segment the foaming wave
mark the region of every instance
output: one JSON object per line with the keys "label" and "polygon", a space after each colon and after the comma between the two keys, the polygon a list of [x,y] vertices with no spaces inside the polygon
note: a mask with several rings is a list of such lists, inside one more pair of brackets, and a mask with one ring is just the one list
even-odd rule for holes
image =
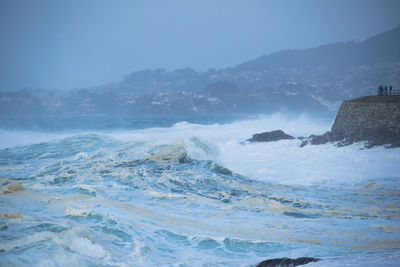
{"label": "foaming wave", "polygon": [[331,144],[312,146],[300,147],[301,140],[282,140],[277,142],[261,143],[242,143],[256,133],[280,129],[296,137],[323,133],[330,129],[331,121],[314,119],[306,116],[301,116],[295,119],[287,117],[281,114],[274,114],[269,116],[257,116],[244,121],[239,121],[227,124],[219,124],[203,125],[181,122],[169,128],[156,128],[127,132],[117,132],[109,133],[112,137],[126,141],[142,141],[149,144],[179,144],[183,143],[189,156],[196,159],[208,159],[213,160],[237,173],[256,179],[287,184],[311,184],[329,181],[335,183],[359,182],[372,179],[386,177],[398,177],[400,170],[400,156],[399,149],[386,149],[382,147],[376,147],[368,150],[364,149],[361,143],[339,148]]}
{"label": "foaming wave", "polygon": [[[329,144],[314,146],[299,147],[301,140],[282,140],[277,142],[263,143],[242,143],[256,133],[280,129],[296,137],[323,133],[330,129],[332,121],[312,118],[305,115],[293,118],[278,113],[273,115],[256,116],[248,119],[225,124],[216,123],[207,125],[184,122],[179,122],[168,128],[157,127],[144,129],[116,131],[111,130],[105,131],[79,133],[79,136],[96,135],[94,148],[99,149],[105,146],[106,140],[116,140],[125,146],[119,153],[135,153],[135,158],[146,157],[152,149],[162,147],[161,152],[150,155],[155,159],[174,157],[188,156],[194,159],[205,160],[212,160],[236,173],[255,179],[286,184],[311,184],[329,181],[336,183],[357,182],[385,177],[398,177],[400,170],[400,156],[399,149],[386,149],[381,146],[366,150],[362,149],[362,143],[339,148]],[[0,130],[0,147],[6,147],[55,139],[77,138],[76,133],[9,132]],[[84,160],[87,156],[84,151],[76,151],[75,158]]]}
{"label": "foaming wave", "polygon": [[370,179],[386,177],[398,177],[400,170],[400,156],[399,149],[391,150],[380,147],[367,150],[362,150],[362,144],[356,144],[349,146],[339,148],[331,144],[315,146],[308,146],[301,148],[299,140],[284,140],[279,142],[249,144],[241,145],[236,142],[225,142],[220,145],[220,151],[224,151],[218,159],[222,164],[236,172],[240,173],[253,178],[271,181],[280,183],[299,184],[305,185],[327,181],[338,183],[355,183]]}
{"label": "foaming wave", "polygon": [[[305,117],[294,119],[276,114],[271,116],[260,116],[227,124],[204,125],[181,122],[170,127],[123,131],[104,131],[93,133],[80,133],[39,144],[0,150],[0,200],[5,204],[0,207],[0,229],[5,241],[0,246],[2,252],[1,265],[103,265],[122,266],[131,264],[139,266],[175,265],[240,266],[253,264],[269,258],[312,256],[326,260],[329,256],[346,255],[338,261],[328,262],[327,266],[341,266],[356,254],[364,256],[361,260],[362,264],[367,261],[371,251],[384,250],[377,255],[390,255],[389,263],[398,263],[395,250],[399,241],[399,188],[395,178],[400,167],[399,150],[379,148],[361,151],[361,144],[339,148],[329,144],[299,148],[300,140],[285,140],[268,143],[244,143],[253,133],[281,129],[294,136],[321,133],[329,129],[330,123]],[[318,185],[301,186],[314,183]]]}
{"label": "foaming wave", "polygon": [[125,131],[112,131],[105,134],[123,141],[136,141],[167,142],[185,140],[195,137],[200,137],[204,140],[216,141],[229,139],[243,141],[248,138],[253,134],[259,132],[281,129],[290,134],[296,136],[307,136],[313,133],[318,135],[330,129],[331,121],[310,118],[306,115],[302,115],[295,119],[291,118],[279,113],[271,115],[262,115],[251,117],[247,120],[243,120],[225,124],[216,123],[207,125],[184,122],[179,122],[168,128],[150,128],[141,130]]}
{"label": "foaming wave", "polygon": [[33,145],[32,144],[47,142],[51,140],[65,138],[73,134],[61,133],[47,133],[43,132],[25,131],[18,131],[6,130],[0,129],[0,148],[7,148],[17,146]]}
{"label": "foaming wave", "polygon": [[187,137],[202,136],[208,139],[226,139],[228,134],[231,138],[242,140],[247,138],[255,132],[266,131],[277,129],[282,129],[292,135],[301,135],[305,136],[314,133],[318,134],[324,132],[329,128],[330,122],[323,120],[316,120],[304,115],[299,116],[296,120],[279,113],[270,115],[262,115],[251,117],[247,120],[238,121],[227,124],[222,124],[216,123],[207,125],[201,124],[189,123],[184,121],[176,123],[171,127],[155,127],[137,130],[116,130],[111,129],[95,131],[91,130],[58,131],[58,132],[37,131],[11,130],[0,129],[0,148],[6,148],[16,146],[24,146],[56,140],[60,140],[78,135],[84,135],[103,134],[125,142],[136,141],[167,143],[189,139]]}

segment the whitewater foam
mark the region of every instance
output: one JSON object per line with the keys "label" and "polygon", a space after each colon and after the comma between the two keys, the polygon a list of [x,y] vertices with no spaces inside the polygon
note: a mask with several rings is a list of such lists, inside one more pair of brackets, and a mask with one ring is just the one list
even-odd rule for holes
{"label": "whitewater foam", "polygon": [[[157,160],[175,160],[185,156],[181,153],[187,153],[191,158],[203,160],[212,160],[235,172],[254,179],[289,184],[312,184],[324,181],[349,182],[359,182],[377,177],[397,177],[400,172],[400,156],[399,149],[387,149],[380,147],[364,150],[361,143],[339,148],[329,144],[314,146],[299,147],[301,140],[285,140],[267,143],[242,143],[255,133],[280,129],[294,136],[307,136],[311,134],[320,134],[330,129],[331,121],[314,119],[306,116],[301,116],[296,119],[289,118],[281,114],[275,114],[268,116],[259,116],[243,121],[238,121],[227,124],[219,124],[203,125],[184,122],[180,122],[168,128],[152,128],[136,130],[116,131],[106,131],[95,133],[109,138],[131,144],[132,150],[118,151],[119,155],[130,156],[131,159],[139,159],[153,148],[164,149],[164,153],[156,153],[153,157]],[[54,134],[25,132],[15,133],[0,131],[0,140],[7,141],[0,144],[0,147],[25,144],[46,140],[61,140],[72,137],[69,133]],[[74,160],[88,160],[87,151],[78,151],[74,156]],[[100,146],[92,158],[104,157],[104,149]],[[6,140],[11,135],[15,135],[13,140]],[[114,153],[107,156],[114,157]],[[93,136],[94,133],[85,133]]]}
{"label": "whitewater foam", "polygon": [[197,159],[212,159],[235,172],[252,178],[281,183],[298,184],[313,184],[323,181],[350,182],[359,182],[377,177],[397,177],[400,172],[400,154],[397,149],[388,150],[382,147],[376,147],[365,151],[361,143],[339,148],[331,144],[313,146],[299,147],[301,140],[285,140],[267,143],[242,143],[254,133],[278,129],[282,129],[293,136],[306,136],[312,133],[319,134],[329,130],[330,124],[326,121],[319,122],[307,117],[301,117],[296,120],[288,119],[281,114],[271,116],[263,117],[252,120],[235,122],[230,124],[197,125],[183,122],[176,124],[172,127],[143,130],[123,134],[113,133],[113,137],[125,140],[145,141],[149,140],[156,141],[160,144],[169,144],[183,141],[190,156]]}
{"label": "whitewater foam", "polygon": [[205,125],[181,122],[170,127],[129,130],[85,132],[73,135],[37,133],[22,142],[35,143],[41,135],[49,140],[35,145],[13,146],[0,150],[0,192],[11,191],[1,194],[0,229],[5,241],[0,247],[4,256],[0,260],[3,265],[20,265],[24,262],[34,266],[49,265],[102,265],[123,266],[131,264],[140,266],[177,265],[241,266],[254,264],[268,258],[311,256],[324,258],[319,266],[342,266],[357,255],[353,263],[364,265],[377,255],[384,263],[396,263],[397,245],[400,238],[398,224],[400,210],[398,205],[400,162],[399,149],[387,149],[380,147],[365,150],[361,143],[339,148],[331,144],[300,147],[300,140],[285,140],[268,143],[249,143],[244,141],[254,133],[281,129],[294,136],[322,133],[330,128],[330,122],[313,120],[304,116],[295,120],[277,114],[224,124]]}

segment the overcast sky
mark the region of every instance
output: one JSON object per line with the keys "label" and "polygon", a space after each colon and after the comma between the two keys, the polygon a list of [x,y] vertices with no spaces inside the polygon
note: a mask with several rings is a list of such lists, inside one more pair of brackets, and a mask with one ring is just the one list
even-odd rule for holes
{"label": "overcast sky", "polygon": [[61,89],[82,88],[121,80],[123,76],[134,71],[150,68],[165,68],[169,70],[188,67],[203,71],[209,68],[221,68],[235,65],[259,56],[284,49],[296,49],[307,48],[329,43],[352,40],[362,40],[400,25],[400,0],[215,0],[126,0],[24,0],[0,0],[0,90],[28,87],[34,88]]}

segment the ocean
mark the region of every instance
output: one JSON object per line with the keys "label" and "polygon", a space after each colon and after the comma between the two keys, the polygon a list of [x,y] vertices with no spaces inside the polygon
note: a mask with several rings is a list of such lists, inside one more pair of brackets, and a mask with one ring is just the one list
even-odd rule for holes
{"label": "ocean", "polygon": [[362,142],[341,148],[331,144],[300,147],[301,140],[284,140],[267,143],[249,143],[244,141],[256,133],[280,129],[296,137],[323,133],[331,128],[332,118],[323,119],[300,115],[295,117],[282,114],[249,116],[244,114],[212,116],[144,116],[128,117],[106,116],[40,116],[0,117],[0,266],[254,266],[263,260],[284,257],[313,257],[322,259],[306,266],[400,266],[400,148],[388,149],[379,147],[364,150]]}

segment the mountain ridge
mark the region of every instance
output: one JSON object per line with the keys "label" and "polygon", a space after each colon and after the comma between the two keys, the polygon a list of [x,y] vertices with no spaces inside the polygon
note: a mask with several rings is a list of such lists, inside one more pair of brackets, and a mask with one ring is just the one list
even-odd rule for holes
{"label": "mountain ridge", "polygon": [[[285,67],[298,67],[305,64],[300,64],[299,60],[312,59],[312,61],[305,65],[314,66],[339,67],[347,67],[366,64],[378,63],[380,59],[384,58],[386,62],[393,62],[400,61],[400,36],[400,26],[397,27],[366,39],[361,42],[357,42],[351,41],[338,43],[328,44],[312,48],[284,50],[264,55],[252,60],[240,64],[235,68],[244,69],[248,69],[272,66]],[[377,45],[386,44],[382,49],[377,49]],[[374,57],[369,59],[368,54],[372,54]],[[321,53],[323,57],[318,57]],[[353,56],[348,57],[349,53]]]}
{"label": "mountain ridge", "polygon": [[211,69],[205,72],[198,72],[190,68],[186,68],[168,72],[164,69],[144,70],[126,75],[122,81],[95,87],[69,91],[23,90],[16,92],[0,92],[0,115],[41,113],[48,114],[126,114],[200,113],[243,112],[270,113],[279,111],[290,112],[309,112],[313,113],[336,112],[342,100],[367,95],[375,94],[379,85],[392,85],[394,89],[399,89],[400,85],[400,27],[369,38],[360,43],[352,42],[330,44],[310,49],[280,51],[245,62],[233,68]]}

